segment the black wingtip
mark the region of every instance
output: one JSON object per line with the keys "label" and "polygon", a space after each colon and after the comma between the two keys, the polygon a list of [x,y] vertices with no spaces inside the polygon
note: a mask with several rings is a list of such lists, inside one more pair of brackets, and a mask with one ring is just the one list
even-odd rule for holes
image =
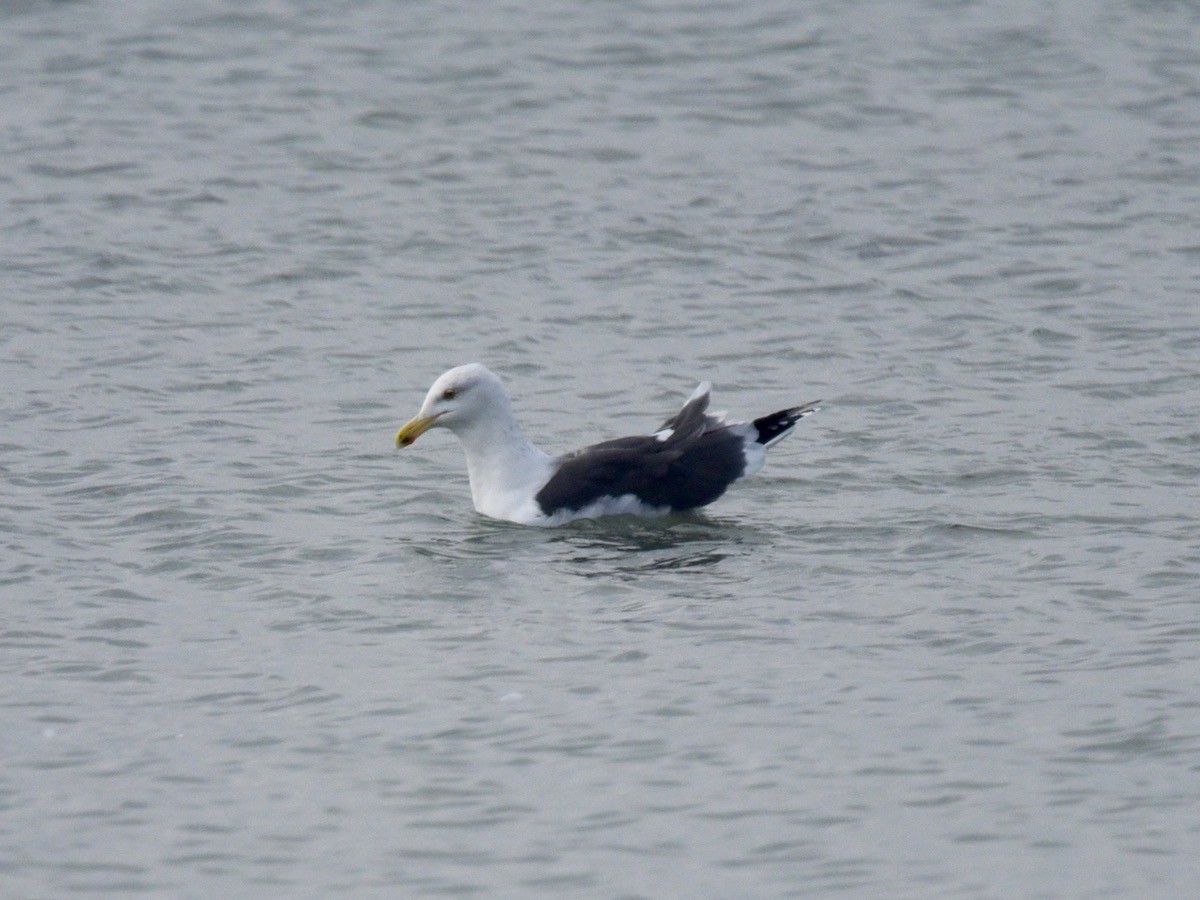
{"label": "black wingtip", "polygon": [[793,429],[800,419],[819,410],[822,402],[818,400],[799,406],[783,410],[756,419],[752,422],[758,432],[757,443],[768,445],[783,438]]}

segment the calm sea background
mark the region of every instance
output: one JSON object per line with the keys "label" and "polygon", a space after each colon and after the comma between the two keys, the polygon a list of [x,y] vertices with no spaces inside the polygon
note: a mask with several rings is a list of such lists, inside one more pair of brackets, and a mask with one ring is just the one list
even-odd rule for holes
{"label": "calm sea background", "polygon": [[[0,5],[0,895],[19,899],[111,894],[175,897],[1180,897],[1200,884],[1200,12],[1187,2],[559,2],[24,2]],[[827,406],[774,451],[766,469],[697,518],[663,522],[611,521],[543,531],[490,522],[472,511],[460,447],[440,431],[397,454],[391,438],[444,368],[477,359],[506,377],[526,429],[550,452],[657,426],[704,377],[716,383],[714,406],[744,417],[823,397]]]}

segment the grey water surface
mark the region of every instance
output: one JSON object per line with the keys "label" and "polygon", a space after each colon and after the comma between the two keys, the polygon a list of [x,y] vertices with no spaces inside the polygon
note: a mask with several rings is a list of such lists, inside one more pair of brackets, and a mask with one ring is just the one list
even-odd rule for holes
{"label": "grey water surface", "polygon": [[[558,2],[24,2],[0,4],[0,893],[11,898],[138,895],[170,897],[1180,897],[1200,883],[1200,12],[1187,2]],[[527,431],[550,452],[657,426],[703,378],[715,382],[714,407],[745,417],[822,397],[827,403],[750,479],[698,517],[532,529],[486,521],[472,511],[460,448],[442,431],[397,454],[391,438],[441,370],[476,359],[506,378]]]}

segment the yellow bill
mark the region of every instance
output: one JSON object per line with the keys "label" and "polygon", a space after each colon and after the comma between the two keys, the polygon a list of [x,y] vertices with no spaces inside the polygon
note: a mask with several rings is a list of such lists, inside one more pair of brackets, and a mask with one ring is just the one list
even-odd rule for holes
{"label": "yellow bill", "polygon": [[402,426],[396,434],[395,443],[398,448],[411,445],[414,441],[437,421],[438,416],[422,416],[418,415]]}

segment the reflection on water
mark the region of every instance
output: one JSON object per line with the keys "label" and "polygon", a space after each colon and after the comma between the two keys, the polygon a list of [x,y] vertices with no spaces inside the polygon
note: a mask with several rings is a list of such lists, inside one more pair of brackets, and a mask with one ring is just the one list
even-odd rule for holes
{"label": "reflection on water", "polygon": [[634,517],[617,517],[573,523],[575,527],[558,529],[556,564],[581,577],[630,578],[646,572],[698,569],[714,566],[729,556],[746,537],[736,533],[737,529],[704,519],[699,515],[658,519],[642,519]]}
{"label": "reflection on water", "polygon": [[578,521],[557,529],[544,529],[494,521],[473,514],[465,532],[434,537],[427,533],[406,542],[417,556],[476,564],[486,561],[513,562],[555,567],[561,571],[584,577],[618,578],[658,570],[701,568],[717,564],[741,547],[764,539],[753,527],[694,515],[653,518],[617,516]]}

